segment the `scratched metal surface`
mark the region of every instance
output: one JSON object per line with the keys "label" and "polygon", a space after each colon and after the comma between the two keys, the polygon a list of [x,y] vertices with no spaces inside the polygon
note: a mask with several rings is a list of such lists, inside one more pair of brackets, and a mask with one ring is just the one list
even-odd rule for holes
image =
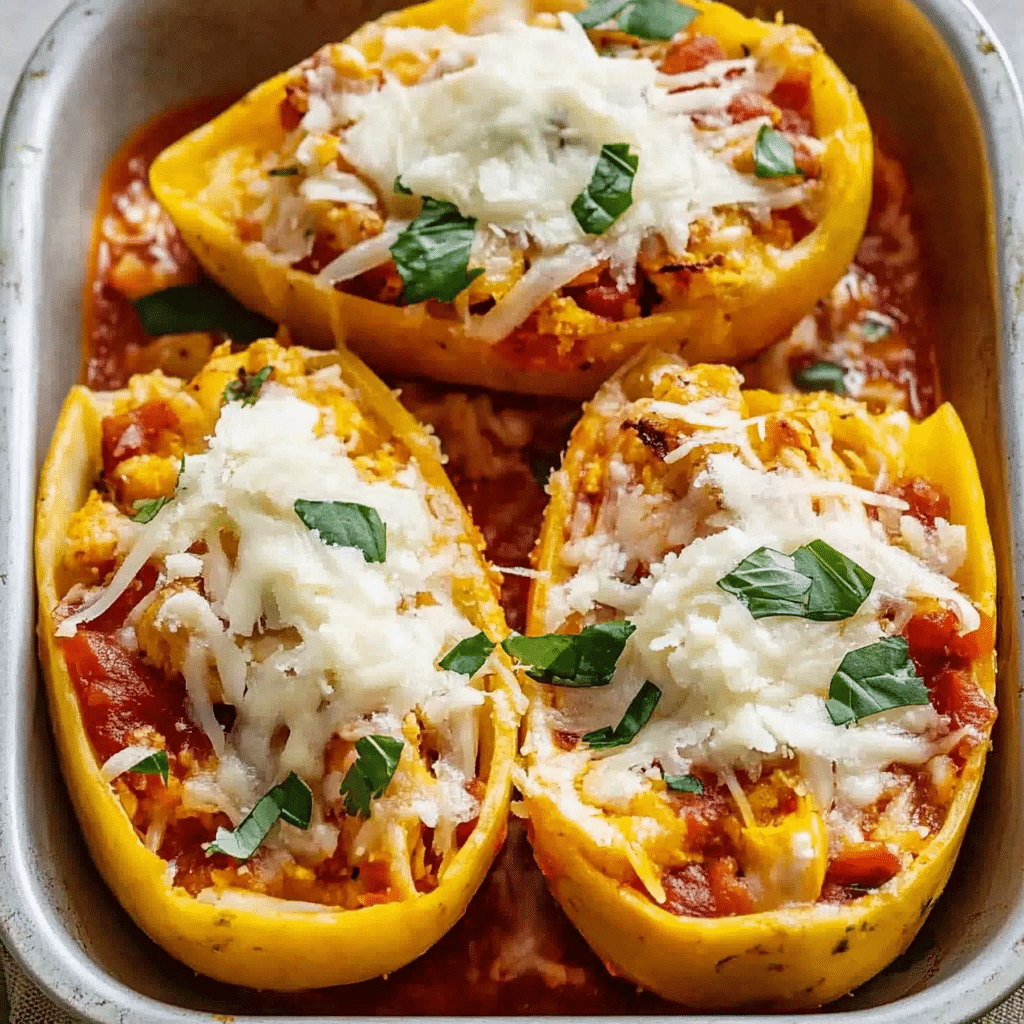
{"label": "scratched metal surface", "polygon": [[[6,476],[0,487],[0,932],[27,972],[58,1001],[94,1021],[144,1020],[159,1024],[182,1024],[233,1011],[229,1003],[196,993],[189,977],[134,929],[103,889],[86,856],[57,771],[35,668],[30,546],[34,479],[63,396],[77,374],[81,291],[86,246],[100,174],[120,140],[148,116],[188,99],[251,83],[303,56],[386,4],[379,0],[282,5],[276,0],[79,0],[45,40],[22,80],[0,157],[0,469]],[[922,189],[923,203],[933,205],[931,248],[939,253],[945,335],[942,353],[945,390],[964,415],[982,463],[1003,580],[1001,706],[994,756],[958,869],[921,937],[898,963],[829,1011],[774,1021],[927,1024],[969,1020],[999,1001],[1024,978],[1024,777],[1017,646],[1024,523],[1014,523],[1012,511],[1024,507],[1020,438],[1024,424],[1024,367],[1018,353],[1024,256],[1024,113],[1003,54],[973,7],[961,0],[915,0],[939,34],[920,46],[906,32],[915,15],[901,0],[788,0],[787,14],[810,25],[838,57],[854,36],[861,42],[850,54],[850,74],[883,113],[913,127],[918,174],[953,178],[963,215],[936,207],[943,190]],[[5,100],[23,60],[60,5],[60,0],[0,0],[0,102]],[[1024,29],[1019,0],[983,0],[980,4],[1024,67]],[[920,90],[933,65],[952,59],[946,79],[956,79],[943,100]],[[990,216],[998,280],[987,261]],[[988,153],[994,208],[989,208],[984,151]],[[1004,310],[1001,329],[994,309],[998,297]],[[892,18],[892,38],[877,26]],[[981,118],[974,122],[968,97],[972,97]]]}

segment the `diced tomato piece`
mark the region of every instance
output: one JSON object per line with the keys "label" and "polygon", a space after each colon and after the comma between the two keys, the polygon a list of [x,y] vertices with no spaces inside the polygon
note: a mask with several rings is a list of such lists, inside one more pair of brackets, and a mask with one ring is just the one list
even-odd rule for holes
{"label": "diced tomato piece", "polygon": [[666,896],[665,909],[680,916],[709,918],[717,916],[715,900],[706,868],[702,863],[691,863],[680,869],[667,873],[663,879]]}
{"label": "diced tomato piece", "polygon": [[745,882],[737,876],[737,863],[733,857],[722,857],[703,863],[691,863],[682,868],[666,873],[663,879],[666,895],[665,909],[680,916],[707,918],[728,916],[751,913],[753,905]]}
{"label": "diced tomato piece", "polygon": [[709,882],[716,906],[717,916],[729,916],[746,914],[753,911],[753,903],[744,880],[737,875],[737,861],[731,857],[722,857],[712,861],[708,869]]}
{"label": "diced tomato piece", "polygon": [[282,127],[287,131],[291,131],[297,128],[301,122],[308,108],[308,99],[297,86],[289,85],[286,89],[286,95],[279,105],[279,115]]}
{"label": "diced tomato piece", "polygon": [[909,506],[908,513],[929,528],[934,528],[936,518],[950,519],[950,504],[948,496],[937,485],[916,476],[896,488],[896,496],[907,502]]}
{"label": "diced tomato piece", "polygon": [[769,99],[784,111],[790,111],[800,117],[809,130],[814,121],[810,74],[805,72],[788,75],[779,81],[769,94]]}
{"label": "diced tomato piece", "polygon": [[990,653],[994,646],[994,622],[991,617],[983,614],[978,629],[963,635],[959,635],[960,620],[952,609],[938,607],[914,616],[907,625],[904,632],[910,648],[911,655],[925,674],[936,671],[942,666],[937,662],[958,659],[969,662]]}
{"label": "diced tomato piece", "polygon": [[616,322],[638,316],[640,312],[639,302],[643,283],[638,280],[624,291],[620,291],[616,284],[603,282],[580,289],[566,289],[580,307],[596,315]]}
{"label": "diced tomato piece", "polygon": [[940,658],[948,658],[951,645],[956,637],[959,626],[959,617],[950,609],[940,606],[915,615],[908,623],[904,631],[910,650],[911,655],[923,668]]}
{"label": "diced tomato piece", "polygon": [[340,253],[332,237],[324,232],[317,232],[310,254],[293,264],[293,269],[307,273],[316,274],[333,261]]}
{"label": "diced tomato piece", "polygon": [[993,650],[995,642],[995,623],[993,618],[980,612],[981,625],[976,630],[963,635],[955,634],[950,642],[950,650],[956,655],[967,660],[971,661],[988,654]]}
{"label": "diced tomato piece", "polygon": [[727,112],[733,123],[739,123],[759,117],[766,116],[775,122],[780,113],[778,106],[765,96],[754,91],[744,90],[734,97],[727,108]]}
{"label": "diced tomato piece", "polygon": [[157,566],[147,563],[109,609],[89,622],[89,629],[100,633],[111,633],[123,626],[129,614],[136,605],[154,589],[158,573]]}
{"label": "diced tomato piece", "polygon": [[813,126],[808,118],[792,110],[782,108],[778,125],[779,130],[791,135],[811,135],[813,131]]}
{"label": "diced tomato piece", "polygon": [[946,669],[927,682],[933,706],[941,714],[948,715],[954,728],[960,728],[968,726],[984,730],[988,728],[997,716],[997,712],[977,685],[968,671],[957,669]]}
{"label": "diced tomato piece", "polygon": [[168,751],[177,754],[186,746],[205,754],[211,749],[207,736],[191,722],[183,711],[187,697],[184,681],[179,677],[166,678],[144,662],[139,656],[128,651],[112,635],[80,629],[74,636],[60,640],[69,672],[78,692],[79,704],[87,733],[100,760],[104,761],[114,753],[130,744],[132,731],[144,726],[151,726],[164,736]]}
{"label": "diced tomato piece", "polygon": [[697,34],[672,44],[662,62],[660,69],[663,74],[672,75],[699,70],[711,63],[726,59],[726,55],[717,39],[710,35]]}
{"label": "diced tomato piece", "polygon": [[858,885],[867,888],[877,888],[895,876],[899,871],[901,866],[899,857],[889,849],[884,843],[871,841],[848,846],[829,862],[826,874],[826,882],[842,886]]}
{"label": "diced tomato piece", "polygon": [[180,421],[167,402],[162,400],[152,400],[122,414],[104,418],[102,422],[102,453],[104,473],[109,476],[120,462],[126,459],[152,450],[162,431],[175,429]]}
{"label": "diced tomato piece", "polygon": [[728,838],[722,826],[723,821],[732,811],[731,799],[724,793],[709,788],[702,795],[686,794],[675,794],[676,814],[687,822],[687,847],[707,855],[722,855],[730,849]]}

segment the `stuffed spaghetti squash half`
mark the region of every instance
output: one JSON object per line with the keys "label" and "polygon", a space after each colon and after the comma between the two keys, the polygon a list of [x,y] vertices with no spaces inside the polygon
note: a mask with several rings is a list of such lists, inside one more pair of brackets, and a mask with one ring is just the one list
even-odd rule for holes
{"label": "stuffed spaghetti squash half", "polygon": [[723,4],[705,1],[578,7],[555,0],[527,4],[527,18],[478,17],[460,0],[435,0],[387,15],[260,86],[214,121],[170,147],[152,164],[151,186],[207,272],[248,306],[293,328],[304,341],[347,343],[378,369],[506,390],[588,397],[613,369],[648,343],[681,350],[689,360],[744,360],[787,332],[845,272],[864,230],[872,179],[872,133],[855,91],[807,30],[749,19]]}
{"label": "stuffed spaghetti squash half", "polygon": [[520,777],[536,859],[559,903],[609,969],[679,1003],[701,1008],[807,1008],[835,999],[875,974],[908,945],[947,880],[977,793],[993,721],[995,569],[984,501],[971,448],[957,416],[947,404],[921,423],[900,412],[878,415],[835,395],[781,395],[741,390],[738,371],[722,366],[691,366],[657,353],[612,378],[590,404],[552,481],[526,636],[505,643],[534,680]]}
{"label": "stuffed spaghetti squash half", "polygon": [[36,527],[40,644],[58,747],[68,787],[93,857],[116,897],[152,939],[197,971],[239,985],[288,990],[355,982],[395,970],[427,950],[462,914],[504,839],[521,696],[505,655],[490,650],[506,631],[480,538],[443,473],[435,442],[355,356],[281,347],[266,339],[237,354],[222,345],[192,382],[154,374],[134,376],[124,391],[98,394],[76,386],[65,403],[42,476]]}

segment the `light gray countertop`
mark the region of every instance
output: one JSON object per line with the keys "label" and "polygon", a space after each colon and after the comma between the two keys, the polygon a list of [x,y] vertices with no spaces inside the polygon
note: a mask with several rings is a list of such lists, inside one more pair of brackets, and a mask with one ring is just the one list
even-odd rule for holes
{"label": "light gray countertop", "polygon": [[[68,0],[0,0],[0,111],[6,110],[10,95],[25,62],[38,41],[66,4]],[[990,22],[996,35],[1008,49],[1020,78],[1024,79],[1024,0],[975,0],[978,8]],[[781,0],[776,6],[785,7]]]}

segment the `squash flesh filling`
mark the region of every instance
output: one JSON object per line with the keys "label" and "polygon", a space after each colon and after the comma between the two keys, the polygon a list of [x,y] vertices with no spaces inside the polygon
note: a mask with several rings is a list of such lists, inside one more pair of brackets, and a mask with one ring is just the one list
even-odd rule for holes
{"label": "squash flesh filling", "polygon": [[[473,680],[433,665],[459,640],[477,631],[466,616],[474,567],[458,511],[446,496],[426,487],[409,452],[330,367],[309,368],[303,352],[265,341],[234,357],[224,345],[190,383],[155,374],[134,377],[102,424],[102,469],[96,487],[70,522],[62,570],[58,633],[93,750],[143,843],[169,863],[174,884],[192,892],[238,888],[291,900],[349,908],[411,898],[435,888],[475,826],[487,780],[480,772],[479,720],[488,705],[482,675]],[[314,426],[305,444],[330,446],[326,466],[348,462],[355,485],[385,502],[411,502],[429,533],[418,553],[424,584],[393,582],[404,572],[385,561],[371,583],[384,591],[380,621],[393,594],[392,623],[420,637],[441,637],[438,651],[408,658],[408,675],[426,680],[421,691],[360,692],[358,678],[325,675],[321,696],[306,710],[294,711],[286,682],[311,671],[302,651],[316,641],[283,617],[288,606],[277,589],[251,630],[237,629],[231,645],[244,653],[242,686],[230,677],[239,663],[198,625],[172,615],[170,608],[204,607],[225,632],[240,613],[210,563],[237,579],[243,560],[264,557],[242,518],[231,521],[226,504],[221,525],[149,556],[109,608],[68,630],[68,622],[105,591],[165,508],[146,526],[132,520],[149,501],[185,502],[226,429],[253,429],[260,401],[306,416]],[[312,792],[312,820],[306,830],[281,820],[247,861],[205,848],[222,829],[230,832],[289,767],[297,771]],[[363,736],[387,737],[402,747],[394,772],[364,807],[347,795],[347,778],[361,757],[355,743]],[[221,407],[226,386],[253,379],[272,367],[250,410],[237,401]],[[147,752],[166,755],[169,778],[129,770]],[[394,560],[409,559],[397,510],[387,532]],[[279,680],[269,689],[259,676],[264,664]],[[279,718],[266,716],[258,701],[281,707]],[[308,588],[320,585],[309,565],[302,566]],[[275,500],[268,481],[266,498],[254,489],[256,505]],[[201,692],[196,692],[196,651],[201,651]],[[310,542],[301,526],[293,532],[302,545]],[[366,665],[367,673],[387,673],[387,666]],[[387,651],[387,635],[373,641]],[[315,448],[295,448],[295,459]]]}
{"label": "squash flesh filling", "polygon": [[[812,902],[845,903],[883,886],[909,866],[944,825],[968,753],[987,738],[996,710],[972,677],[972,665],[993,651],[993,626],[955,586],[966,549],[965,530],[950,523],[949,498],[930,481],[901,475],[898,447],[910,421],[900,412],[876,419],[851,401],[829,397],[773,396],[740,390],[741,376],[729,367],[686,367],[668,359],[654,370],[637,370],[606,386],[594,402],[602,420],[593,451],[571,445],[561,471],[572,492],[555,579],[545,597],[543,632],[577,633],[587,625],[625,618],[635,625],[608,687],[582,689],[544,686],[530,713],[531,761],[519,784],[528,797],[553,800],[601,869],[677,915],[723,917]],[[835,624],[779,614],[758,619],[714,582],[761,544],[788,553],[821,537],[874,575],[872,592],[858,611]],[[929,703],[891,708],[840,727],[825,711],[830,679],[846,653],[889,637],[901,638]],[[662,689],[656,710],[632,741],[612,750],[594,749],[583,737],[602,724],[614,724],[646,679]]]}

